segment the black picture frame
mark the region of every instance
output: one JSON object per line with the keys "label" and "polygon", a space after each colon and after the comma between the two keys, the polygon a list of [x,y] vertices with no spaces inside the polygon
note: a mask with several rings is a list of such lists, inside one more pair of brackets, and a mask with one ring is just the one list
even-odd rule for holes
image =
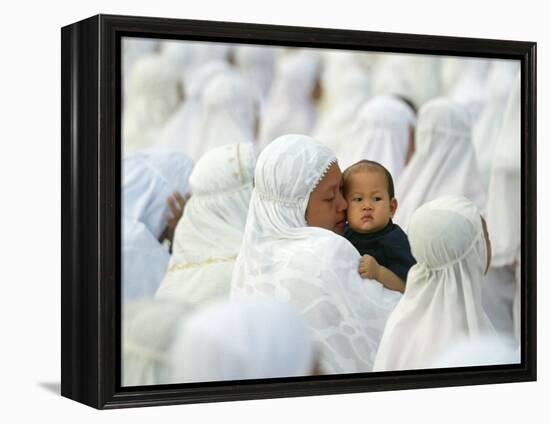
{"label": "black picture frame", "polygon": [[[62,224],[62,295],[61,395],[99,409],[313,395],[529,381],[536,379],[536,42],[526,42],[267,25],[106,15],[98,15],[62,28],[61,88]],[[354,50],[512,59],[521,61],[521,201],[522,205],[521,294],[521,364],[360,374],[349,374],[278,379],[131,387],[120,387],[121,271],[121,38],[125,36]]]}

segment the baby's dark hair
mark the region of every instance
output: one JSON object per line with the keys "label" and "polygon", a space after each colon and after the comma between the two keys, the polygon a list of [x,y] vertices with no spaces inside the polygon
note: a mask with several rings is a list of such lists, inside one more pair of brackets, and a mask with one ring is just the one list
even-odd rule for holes
{"label": "baby's dark hair", "polygon": [[387,183],[387,188],[390,200],[395,196],[394,190],[394,186],[393,179],[390,172],[381,164],[375,161],[367,160],[361,160],[350,166],[343,172],[342,177],[342,191],[345,196],[349,187],[349,177],[353,174],[357,172],[369,170],[376,170],[383,171],[386,177]]}

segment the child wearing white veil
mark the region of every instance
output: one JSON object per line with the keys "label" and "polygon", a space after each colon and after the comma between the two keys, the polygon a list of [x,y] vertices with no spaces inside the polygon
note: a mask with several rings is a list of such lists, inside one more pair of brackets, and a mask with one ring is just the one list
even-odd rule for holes
{"label": "child wearing white veil", "polygon": [[397,97],[389,96],[378,96],[367,102],[359,111],[354,127],[346,141],[342,143],[337,151],[339,162],[344,169],[362,159],[366,159],[380,163],[385,167],[397,182],[405,166],[408,154],[412,149],[414,128],[416,124],[415,113],[407,103]]}
{"label": "child wearing white veil", "polygon": [[320,366],[323,373],[350,373],[371,371],[374,358],[386,319],[400,297],[398,293],[384,288],[381,284],[372,280],[362,280],[358,272],[360,258],[356,249],[345,239],[336,233],[343,234],[346,204],[340,191],[341,175],[334,152],[304,135],[288,135],[280,137],[268,145],[260,155],[256,166],[253,191],[242,245],[235,267],[231,284],[231,300],[247,298],[267,299],[291,304],[301,315],[310,331],[320,355]]}
{"label": "child wearing white veil", "polygon": [[228,299],[233,268],[241,244],[252,190],[252,181],[256,157],[252,143],[241,143],[218,147],[206,153],[196,165],[190,177],[192,195],[186,204],[183,216],[176,228],[173,251],[168,270],[156,295],[157,298],[184,302],[190,304],[198,304],[215,299]]}
{"label": "child wearing white veil", "polygon": [[504,337],[511,338],[514,333],[519,344],[520,309],[520,298],[519,259],[521,251],[521,166],[520,162],[521,154],[521,89],[519,72],[509,97],[502,126],[495,151],[489,188],[489,195],[487,217],[487,222],[493,243],[492,258],[492,266],[487,275],[486,281],[483,287],[483,302],[489,316],[495,326]]}
{"label": "child wearing white veil", "polygon": [[394,222],[407,232],[410,217],[419,206],[442,195],[451,194],[461,195],[473,201],[480,210],[484,211],[486,204],[486,195],[481,182],[473,146],[471,142],[471,125],[469,117],[463,107],[445,98],[440,98],[429,101],[421,108],[418,115],[415,139],[415,151],[396,184],[396,196],[400,201],[400,205],[394,217]]}
{"label": "child wearing white veil", "polygon": [[374,371],[403,370],[429,368],[435,360],[454,344],[464,340],[471,344],[481,343],[486,337],[496,337],[496,333],[481,305],[481,287],[484,273],[488,269],[490,258],[490,244],[484,223],[475,204],[462,196],[443,196],[425,204],[414,213],[409,226],[409,239],[413,255],[418,262],[409,270],[405,293],[387,322],[374,365]]}

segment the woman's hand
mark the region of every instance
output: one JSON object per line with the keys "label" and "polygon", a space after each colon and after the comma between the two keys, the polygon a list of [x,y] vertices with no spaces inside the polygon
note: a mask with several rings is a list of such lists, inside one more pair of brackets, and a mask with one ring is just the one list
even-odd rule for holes
{"label": "woman's hand", "polygon": [[179,192],[174,192],[168,197],[167,201],[169,208],[169,214],[167,218],[167,222],[166,237],[172,243],[177,224],[182,216],[184,211],[185,206],[191,195],[187,192],[183,197]]}
{"label": "woman's hand", "polygon": [[366,254],[361,257],[359,267],[359,272],[362,278],[378,280],[379,274],[380,266],[374,257]]}

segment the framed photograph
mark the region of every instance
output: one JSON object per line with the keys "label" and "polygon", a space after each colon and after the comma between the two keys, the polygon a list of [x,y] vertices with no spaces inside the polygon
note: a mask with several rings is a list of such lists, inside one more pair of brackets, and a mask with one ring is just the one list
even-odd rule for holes
{"label": "framed photograph", "polygon": [[62,235],[62,395],[98,409],[529,381],[536,380],[536,43],[530,42],[124,16],[98,15],[62,28]]}

